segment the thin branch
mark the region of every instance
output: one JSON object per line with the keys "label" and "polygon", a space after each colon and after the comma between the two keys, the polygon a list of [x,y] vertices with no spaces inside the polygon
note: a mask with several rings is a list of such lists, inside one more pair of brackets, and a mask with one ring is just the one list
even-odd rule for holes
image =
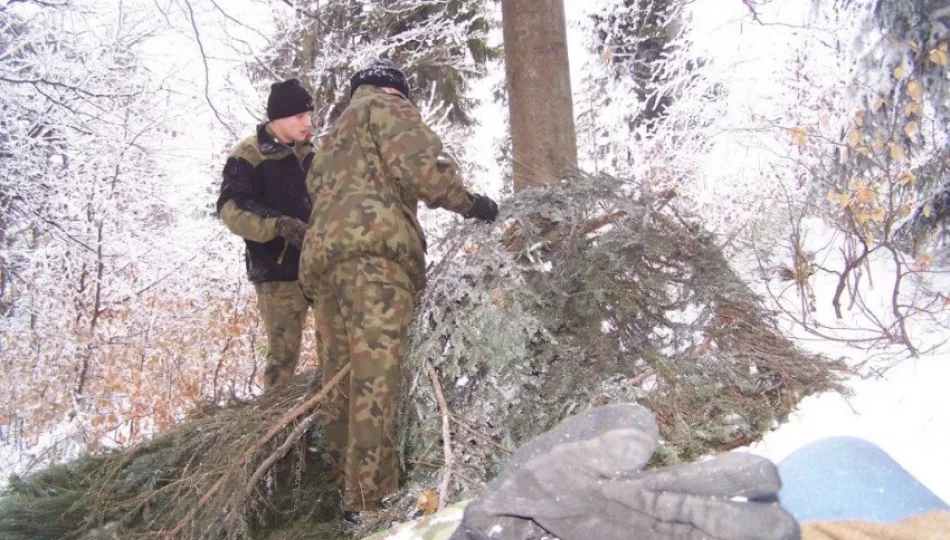
{"label": "thin branch", "polygon": [[440,485],[439,492],[438,510],[442,510],[445,506],[449,495],[449,487],[454,461],[451,438],[450,427],[450,422],[451,414],[447,406],[443,393],[439,377],[433,365],[427,359],[426,367],[442,417],[442,428],[443,446],[445,465],[443,472],[443,477]]}
{"label": "thin branch", "polygon": [[497,442],[490,436],[477,430],[460,418],[458,415],[450,414],[450,419],[460,427],[467,431],[471,434],[487,442],[498,449],[509,454],[513,454],[514,450]]}
{"label": "thin branch", "polygon": [[752,0],[742,0],[743,4],[747,6],[754,20],[760,24],[763,24],[755,5]]}
{"label": "thin branch", "polygon": [[54,8],[65,7],[69,4],[65,1],[58,3],[41,0],[8,0],[8,2],[0,7],[0,12],[6,11],[8,7],[14,4],[21,3],[25,3],[32,4],[45,7],[50,7]]}
{"label": "thin branch", "polygon": [[322,21],[317,14],[310,12],[299,7],[291,0],[281,0],[283,3],[292,8],[298,13],[305,16],[319,24],[324,30],[332,30],[326,23]]}
{"label": "thin branch", "polygon": [[102,98],[130,97],[134,95],[130,93],[124,94],[103,94],[89,91],[82,88],[57,81],[50,80],[40,77],[25,79],[12,78],[0,75],[0,81],[6,82],[11,84],[26,85],[45,85],[57,88],[68,90],[87,97]]}
{"label": "thin branch", "polygon": [[235,23],[244,28],[253,32],[264,39],[269,41],[268,37],[258,30],[248,25],[237,19],[228,13],[214,0],[210,0],[211,4],[227,19]]}
{"label": "thin branch", "polygon": [[238,136],[224,119],[213,103],[210,96],[210,72],[207,55],[197,25],[192,5],[190,0],[183,0],[189,12],[189,20],[193,30],[203,63],[204,69],[204,92],[206,101],[220,123],[230,132],[233,137],[237,138]]}

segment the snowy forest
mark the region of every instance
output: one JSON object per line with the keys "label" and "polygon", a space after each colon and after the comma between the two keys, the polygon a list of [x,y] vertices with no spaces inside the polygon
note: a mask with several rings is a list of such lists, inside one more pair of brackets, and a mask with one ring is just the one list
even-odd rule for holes
{"label": "snowy forest", "polygon": [[[262,121],[270,83],[297,77],[315,98],[314,135],[319,140],[349,101],[349,75],[374,58],[391,59],[406,72],[422,115],[460,163],[470,188],[499,200],[499,222],[474,228],[457,217],[421,210],[429,245],[429,285],[416,307],[400,409],[400,456],[406,479],[405,509],[430,496],[439,508],[475,492],[497,473],[512,449],[576,411],[607,402],[636,401],[655,411],[665,438],[656,464],[678,463],[754,443],[786,421],[804,397],[829,392],[849,394],[849,380],[881,378],[908,361],[948,353],[950,228],[950,7],[938,0],[564,0],[569,72],[548,61],[542,37],[513,23],[518,0],[0,0],[0,474],[9,478],[0,501],[0,529],[31,538],[88,538],[85,531],[113,527],[193,538],[322,538],[326,531],[266,536],[277,514],[299,513],[313,468],[296,420],[280,422],[309,395],[318,364],[312,331],[305,335],[299,377],[285,387],[263,393],[262,377],[267,345],[252,284],[245,279],[243,242],[224,227],[215,212],[222,168],[232,146]],[[40,533],[25,528],[34,514],[17,514],[16,498],[42,491],[43,476],[74,470],[75,494],[49,503],[78,514]],[[518,145],[556,138],[563,161],[526,182]],[[92,475],[115,480],[109,500],[84,500]],[[184,449],[209,456],[202,474],[175,476],[192,465]],[[135,476],[135,456],[151,459],[165,476]],[[541,66],[543,87],[511,81]],[[221,463],[252,447],[261,454],[230,468]],[[289,484],[283,510],[266,494]],[[293,464],[261,469],[267,458],[278,454]],[[545,111],[545,125],[521,115],[531,107]],[[288,432],[253,447],[275,424]],[[249,425],[250,443],[236,436],[235,425]],[[261,474],[272,475],[267,489],[253,489]]]}

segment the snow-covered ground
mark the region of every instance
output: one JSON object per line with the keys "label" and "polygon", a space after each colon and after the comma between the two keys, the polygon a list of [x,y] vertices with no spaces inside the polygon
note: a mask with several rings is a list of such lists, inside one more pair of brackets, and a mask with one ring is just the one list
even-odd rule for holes
{"label": "snow-covered ground", "polygon": [[946,501],[950,501],[950,469],[947,465],[947,456],[950,451],[950,391],[946,388],[950,377],[950,355],[944,354],[908,360],[891,369],[880,379],[852,379],[847,383],[855,395],[847,399],[833,393],[806,398],[788,422],[748,450],[778,461],[809,442],[826,437],[843,435],[859,437],[877,444],[933,492]]}
{"label": "snow-covered ground", "polygon": [[[950,447],[950,354],[942,353],[907,359],[875,378],[853,377],[844,383],[854,392],[852,397],[828,394],[806,398],[788,421],[748,450],[779,461],[797,448],[824,437],[844,435],[860,437],[880,446],[932,491],[945,500],[950,501],[950,467],[945,463]],[[761,25],[752,20],[747,6],[740,1],[702,0],[694,4],[693,19],[696,43],[705,45],[711,55],[735,66],[736,86],[729,91],[750,109],[775,97],[769,82],[773,70],[783,65],[791,44],[802,37],[796,23],[810,19],[813,3],[803,0],[782,2],[780,6],[763,6],[759,14],[767,22],[781,23]],[[564,0],[568,19],[571,61],[576,86],[584,58],[588,55],[577,27],[580,20],[599,5],[600,0]],[[788,328],[802,348],[834,358],[844,358],[851,366],[866,361],[866,353],[845,347],[839,342],[818,340]],[[818,310],[831,310],[830,300],[822,301],[821,292],[832,285],[827,282],[813,283],[819,301]],[[709,162],[711,179],[736,163],[715,163]],[[871,268],[871,273],[886,274],[889,270]],[[935,335],[927,341],[942,341],[945,336]]]}

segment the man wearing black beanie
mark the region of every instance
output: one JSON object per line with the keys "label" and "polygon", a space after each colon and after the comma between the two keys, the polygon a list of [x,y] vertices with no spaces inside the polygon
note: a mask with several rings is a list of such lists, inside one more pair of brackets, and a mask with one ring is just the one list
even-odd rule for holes
{"label": "man wearing black beanie", "polygon": [[234,147],[225,164],[217,211],[228,229],[245,240],[247,273],[257,292],[259,309],[267,334],[268,345],[263,387],[269,388],[292,377],[299,358],[303,326],[309,306],[298,281],[298,268],[302,239],[310,216],[311,204],[305,185],[306,175],[315,154],[311,142],[311,114],[314,109],[313,99],[296,78],[272,84],[267,104],[267,122],[259,125],[255,134],[243,140]]}

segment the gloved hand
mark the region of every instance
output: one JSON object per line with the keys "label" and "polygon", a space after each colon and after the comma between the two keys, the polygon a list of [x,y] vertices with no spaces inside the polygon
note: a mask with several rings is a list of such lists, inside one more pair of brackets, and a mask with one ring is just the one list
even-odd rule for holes
{"label": "gloved hand", "polygon": [[282,216],[278,219],[277,234],[285,239],[289,243],[300,249],[302,245],[305,233],[307,229],[307,224],[296,218],[286,216]]}
{"label": "gloved hand", "polygon": [[597,408],[568,419],[549,432],[531,440],[514,455],[505,472],[486,487],[484,495],[467,507],[465,517],[451,540],[523,540],[549,534],[564,540],[625,540],[629,539],[698,540],[788,540],[800,538],[798,524],[785,510],[774,504],[734,501],[732,497],[752,497],[775,494],[781,486],[775,465],[761,457],[739,453],[729,454],[701,463],[641,471],[655,450],[658,433],[653,414],[638,405],[624,404]]}
{"label": "gloved hand", "polygon": [[490,198],[484,195],[476,194],[474,203],[469,211],[464,217],[467,218],[476,218],[488,222],[494,222],[498,214],[498,204]]}

